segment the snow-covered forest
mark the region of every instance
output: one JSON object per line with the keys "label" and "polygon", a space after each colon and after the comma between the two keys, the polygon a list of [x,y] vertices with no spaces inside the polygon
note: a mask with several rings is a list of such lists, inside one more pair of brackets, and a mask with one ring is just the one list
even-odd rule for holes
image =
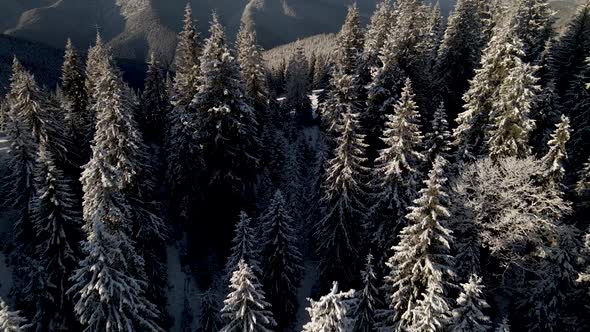
{"label": "snow-covered forest", "polygon": [[[590,330],[590,9],[590,0],[585,0],[565,29],[556,29],[556,14],[545,0],[458,0],[449,17],[442,17],[439,5],[419,0],[381,1],[365,27],[354,4],[333,41],[324,36],[275,52],[268,64],[252,24],[243,24],[237,36],[227,36],[218,16],[213,13],[208,35],[199,35],[190,5],[186,7],[172,69],[164,68],[156,55],[151,55],[143,89],[131,88],[100,33],[84,57],[68,39],[58,87],[43,87],[35,80],[35,70],[14,59],[11,77],[0,109],[0,332],[35,331],[329,332],[458,331],[586,331]],[[309,54],[304,45],[327,43],[334,51]]]}

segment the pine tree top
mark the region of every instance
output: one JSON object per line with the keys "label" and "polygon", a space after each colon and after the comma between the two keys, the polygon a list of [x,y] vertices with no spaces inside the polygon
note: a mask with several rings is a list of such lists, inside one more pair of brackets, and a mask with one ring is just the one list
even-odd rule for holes
{"label": "pine tree top", "polygon": [[338,287],[338,283],[334,282],[329,294],[323,296],[317,301],[310,299],[310,307],[306,308],[310,315],[311,321],[303,326],[303,332],[323,332],[327,331],[336,332],[344,332],[351,331],[353,326],[353,320],[349,317],[349,313],[355,292],[353,289],[346,292],[339,292]]}
{"label": "pine tree top", "polygon": [[490,330],[490,318],[482,312],[484,310],[490,308],[484,297],[483,291],[482,278],[474,274],[469,277],[468,282],[461,284],[462,290],[457,301],[457,306],[452,313],[453,320],[451,324],[453,331],[464,332],[474,331],[475,332],[482,332]]}
{"label": "pine tree top", "polygon": [[567,151],[566,146],[570,138],[571,129],[570,128],[570,121],[568,117],[562,114],[561,121],[556,126],[556,128],[551,137],[548,143],[549,147],[549,150],[545,156],[541,160],[544,165],[545,163],[545,172],[542,176],[551,183],[559,185],[565,172],[564,165],[567,159]]}
{"label": "pine tree top", "polygon": [[337,71],[346,74],[352,74],[356,71],[359,58],[362,52],[364,41],[364,33],[361,26],[358,9],[356,3],[349,7],[345,21],[337,38],[337,55],[335,58],[335,66]]}

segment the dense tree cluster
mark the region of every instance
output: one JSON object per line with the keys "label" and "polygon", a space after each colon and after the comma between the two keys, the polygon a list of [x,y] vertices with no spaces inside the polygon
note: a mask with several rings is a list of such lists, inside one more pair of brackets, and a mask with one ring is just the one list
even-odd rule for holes
{"label": "dense tree cluster", "polygon": [[[293,47],[288,61],[268,66],[251,25],[242,25],[233,48],[217,15],[213,14],[208,36],[200,40],[189,4],[186,8],[172,72],[160,66],[158,57],[151,55],[143,91],[131,90],[99,34],[84,63],[69,39],[66,44],[61,82],[55,91],[39,86],[32,73],[15,58],[8,96],[3,97],[0,128],[10,143],[2,194],[5,209],[11,209],[15,228],[3,248],[13,269],[14,285],[8,304],[0,301],[0,331],[163,331],[171,329],[167,291],[171,239],[187,243],[180,260],[187,279],[194,278],[200,289],[182,298],[182,331],[347,331],[585,331],[590,327],[586,306],[590,303],[590,224],[590,5],[586,0],[562,34],[554,30],[555,15],[546,0],[458,0],[448,20],[443,19],[439,7],[422,0],[380,1],[366,28],[355,5],[351,6],[330,54],[308,53],[301,47]],[[304,297],[309,296],[308,319],[301,315]]]}

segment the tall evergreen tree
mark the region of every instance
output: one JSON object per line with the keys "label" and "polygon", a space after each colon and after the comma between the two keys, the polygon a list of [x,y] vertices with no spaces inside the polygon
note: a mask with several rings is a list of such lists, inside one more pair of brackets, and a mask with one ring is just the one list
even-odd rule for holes
{"label": "tall evergreen tree", "polygon": [[61,78],[61,88],[64,98],[64,105],[62,105],[66,112],[66,117],[67,129],[71,132],[73,140],[76,144],[69,147],[79,156],[75,156],[80,165],[86,162],[90,152],[90,134],[93,130],[91,127],[93,123],[92,116],[87,107],[88,101],[88,94],[85,83],[85,75],[81,60],[77,51],[74,47],[70,39],[67,40]]}
{"label": "tall evergreen tree", "polygon": [[218,307],[218,300],[216,295],[213,290],[209,289],[202,296],[201,301],[201,305],[199,319],[199,327],[196,332],[218,332],[221,328],[221,322],[220,311]]}
{"label": "tall evergreen tree", "polygon": [[330,292],[326,295],[321,297],[317,302],[310,299],[310,306],[306,309],[311,317],[311,321],[303,326],[303,332],[322,332],[327,331],[342,332],[351,331],[354,325],[354,320],[348,317],[354,305],[354,290],[350,290],[346,292],[338,292],[338,283],[334,282]]}
{"label": "tall evergreen tree", "polygon": [[313,118],[311,103],[309,97],[311,89],[309,74],[309,65],[303,48],[297,48],[290,60],[285,71],[285,92],[286,102],[285,106],[289,114],[293,113],[295,114],[295,118],[299,124],[308,125],[312,122]]}
{"label": "tall evergreen tree", "polygon": [[259,262],[260,248],[256,241],[257,235],[258,235],[253,225],[250,217],[243,211],[239,214],[239,221],[235,227],[235,234],[232,243],[231,254],[226,265],[226,272],[229,278],[237,268],[239,262],[243,261],[248,264],[255,274],[261,275],[260,264]]}
{"label": "tall evergreen tree", "polygon": [[563,178],[565,173],[564,164],[567,160],[567,153],[566,146],[570,137],[570,122],[568,117],[562,115],[561,120],[551,137],[548,143],[549,147],[549,150],[546,155],[542,158],[542,162],[545,166],[545,170],[542,175],[545,181],[550,185],[554,185],[561,186]]}
{"label": "tall evergreen tree", "polygon": [[287,327],[291,323],[297,308],[297,289],[301,281],[303,272],[302,257],[298,244],[297,232],[293,220],[288,211],[288,207],[280,191],[276,191],[271,203],[261,218],[261,226],[263,230],[262,238],[264,245],[262,251],[262,256],[268,258],[264,266],[264,275],[263,279],[268,301],[272,305],[274,316],[278,323],[278,328],[282,329]]}
{"label": "tall evergreen tree", "polygon": [[481,50],[484,44],[483,29],[482,18],[478,9],[478,0],[458,0],[455,9],[449,18],[448,24],[439,50],[435,70],[441,94],[452,119],[460,112],[463,104],[462,96],[467,90],[469,86],[469,81],[473,76],[479,62]]}
{"label": "tall evergreen tree", "polygon": [[578,170],[580,165],[585,161],[590,152],[590,148],[586,143],[590,138],[590,114],[588,111],[590,108],[590,89],[587,88],[590,84],[590,62],[587,62],[585,67],[580,70],[571,84],[563,99],[562,108],[565,113],[572,119],[572,138],[568,151],[571,157],[571,164],[574,171]]}
{"label": "tall evergreen tree", "polygon": [[553,82],[548,82],[543,86],[536,99],[532,109],[531,116],[535,123],[535,128],[531,135],[531,145],[536,153],[541,155],[547,152],[548,146],[547,145],[555,126],[559,123],[561,117],[559,98],[555,90],[555,86]]}
{"label": "tall evergreen tree", "polygon": [[20,332],[24,331],[28,327],[26,324],[26,319],[20,316],[20,312],[16,311],[10,311],[8,307],[0,297],[0,329],[4,332]]}
{"label": "tall evergreen tree", "polygon": [[355,322],[353,331],[358,332],[369,332],[374,330],[375,315],[379,301],[379,292],[377,286],[377,278],[373,264],[373,257],[370,253],[366,259],[364,270],[361,272],[362,286],[362,290],[356,293],[356,298],[357,302],[353,314]]}
{"label": "tall evergreen tree", "polygon": [[392,7],[389,0],[381,0],[378,4],[371,18],[365,34],[363,50],[361,57],[359,73],[360,77],[360,81],[363,87],[369,84],[372,79],[371,73],[381,65],[381,61],[379,57],[380,52],[387,38],[388,30],[392,23]]}
{"label": "tall evergreen tree", "polygon": [[[104,62],[108,57],[108,50],[102,39],[101,35],[97,32],[95,44],[88,51],[85,72],[85,85],[88,96],[87,109],[86,111],[88,116],[89,126],[86,139],[87,143],[91,141],[94,135],[97,114],[94,110],[94,105],[96,102],[93,92],[95,88],[98,84],[102,74],[101,70]],[[91,151],[88,155],[92,155]]]}
{"label": "tall evergreen tree", "polygon": [[444,324],[447,318],[449,301],[446,297],[445,289],[450,279],[454,276],[453,267],[454,260],[450,253],[453,237],[445,222],[450,215],[445,206],[448,198],[444,190],[446,179],[443,174],[446,162],[441,157],[437,158],[419,197],[406,217],[409,223],[401,232],[399,243],[393,247],[394,254],[389,260],[387,264],[391,269],[391,273],[386,277],[387,302],[394,316],[389,318],[394,330],[430,328],[440,329]]}
{"label": "tall evergreen tree", "polygon": [[494,109],[491,115],[493,118],[488,141],[490,156],[494,158],[510,157],[513,156],[522,158],[530,154],[531,150],[529,143],[530,134],[534,127],[534,123],[530,118],[530,111],[534,102],[535,96],[538,89],[536,85],[537,79],[534,75],[534,67],[524,63],[518,62],[501,84],[498,93],[498,100],[493,102]]}
{"label": "tall evergreen tree", "polygon": [[170,102],[163,74],[155,55],[151,53],[144,85],[144,90],[140,100],[139,121],[146,139],[160,142],[163,138],[166,120],[170,106]]}
{"label": "tall evergreen tree", "polygon": [[246,97],[250,100],[251,104],[257,112],[257,118],[261,123],[262,117],[262,112],[265,112],[268,105],[269,91],[267,82],[265,66],[261,48],[257,44],[257,39],[256,32],[243,23],[239,31],[236,43],[237,59],[239,65],[242,78],[244,82],[244,89]]}
{"label": "tall evergreen tree", "polygon": [[47,328],[51,330],[64,330],[72,326],[71,315],[73,307],[70,297],[65,294],[70,285],[69,279],[79,260],[80,254],[79,242],[81,238],[81,211],[80,203],[73,191],[71,181],[56,164],[53,156],[47,148],[47,143],[40,141],[35,172],[35,180],[36,194],[31,204],[31,214],[35,236],[35,252],[40,264],[44,267],[45,279],[41,291],[47,293],[50,301],[36,304],[37,310],[43,313],[42,317],[37,317],[33,323],[39,328]]}
{"label": "tall evergreen tree", "polygon": [[221,310],[223,318],[229,322],[220,330],[223,332],[266,332],[271,331],[276,324],[272,314],[269,310],[271,305],[265,301],[264,291],[260,290],[261,286],[248,264],[241,260],[238,264],[238,269],[233,273],[229,287],[231,291],[224,302],[226,306]]}
{"label": "tall evergreen tree", "polygon": [[178,37],[178,44],[176,49],[175,60],[176,73],[174,81],[174,94],[172,99],[177,106],[187,106],[192,100],[199,88],[200,62],[200,50],[198,44],[198,33],[195,28],[193,18],[191,4],[187,3],[184,14],[183,24],[183,28]]}
{"label": "tall evergreen tree", "polygon": [[[485,143],[495,105],[500,99],[500,87],[507,84],[503,84],[507,76],[512,73],[512,69],[521,66],[523,53],[522,44],[516,36],[509,30],[498,28],[483,52],[480,67],[476,72],[475,76],[470,82],[470,86],[463,98],[465,102],[464,111],[457,116],[458,127],[453,132],[455,143],[459,148],[457,153],[460,160],[468,160],[483,154],[487,147]],[[524,75],[524,71],[520,69],[520,73]]]}
{"label": "tall evergreen tree", "polygon": [[380,151],[375,163],[375,185],[376,193],[371,213],[371,220],[375,223],[374,239],[380,251],[379,256],[383,255],[392,245],[398,228],[409,204],[416,198],[420,165],[424,157],[419,151],[422,141],[422,137],[419,127],[420,116],[414,98],[411,81],[407,79],[400,98],[394,107],[393,115],[389,115],[382,138],[385,148]]}
{"label": "tall evergreen tree", "polygon": [[424,138],[425,150],[425,160],[430,163],[434,162],[435,158],[440,155],[446,159],[450,151],[451,135],[447,118],[447,114],[444,102],[441,102],[435,112],[432,119],[430,131],[426,133]]}
{"label": "tall evergreen tree", "polygon": [[517,8],[513,18],[516,34],[523,43],[523,51],[525,55],[523,59],[528,63],[537,64],[544,50],[545,45],[553,35],[553,26],[555,22],[555,13],[550,6],[549,1],[545,0],[519,0],[517,4]]}
{"label": "tall evergreen tree", "polygon": [[327,163],[327,173],[323,185],[322,209],[324,213],[315,230],[315,238],[318,244],[317,252],[320,257],[320,279],[325,287],[328,280],[337,280],[344,285],[354,284],[358,277],[354,267],[358,265],[363,250],[361,240],[365,221],[366,205],[365,201],[367,194],[363,184],[367,171],[362,165],[365,161],[364,152],[366,148],[364,137],[360,132],[358,114],[354,109],[348,108],[343,114],[337,131],[336,146],[333,156]]}
{"label": "tall evergreen tree", "polygon": [[138,161],[141,139],[130,107],[129,96],[119,74],[108,58],[103,61],[101,67],[102,75],[94,89],[94,110],[97,115],[96,133],[93,142],[93,156],[90,162],[85,166],[81,180],[83,185],[84,194],[83,215],[85,223],[84,227],[87,237],[82,247],[85,257],[72,277],[74,284],[67,293],[74,294],[76,300],[75,312],[80,322],[90,331],[112,331],[140,329],[147,331],[161,331],[160,327],[155,323],[159,314],[155,306],[146,297],[147,282],[144,267],[144,259],[138,253],[132,235],[134,228],[134,205],[129,193],[134,185],[142,166]]}
{"label": "tall evergreen tree", "polygon": [[452,318],[451,331],[464,332],[482,332],[490,330],[490,319],[483,311],[490,307],[484,297],[483,291],[482,278],[474,274],[469,277],[469,282],[461,284],[462,290],[457,301],[457,307],[452,312]]}

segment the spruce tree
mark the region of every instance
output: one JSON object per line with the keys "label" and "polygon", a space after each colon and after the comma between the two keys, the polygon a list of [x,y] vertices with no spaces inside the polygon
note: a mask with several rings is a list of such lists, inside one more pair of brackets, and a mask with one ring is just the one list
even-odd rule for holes
{"label": "spruce tree", "polygon": [[178,43],[175,55],[175,64],[176,74],[174,80],[174,94],[172,98],[176,106],[187,106],[193,99],[199,88],[200,60],[199,58],[200,52],[198,44],[198,33],[195,28],[193,18],[191,4],[187,3],[184,14],[183,24],[183,28],[178,37]]}
{"label": "spruce tree", "polygon": [[60,330],[72,325],[71,317],[69,313],[73,311],[73,305],[70,298],[65,294],[70,285],[69,278],[74,270],[80,258],[80,249],[78,244],[81,239],[81,211],[80,203],[73,191],[71,181],[57,165],[45,142],[40,141],[35,170],[35,183],[36,193],[31,204],[31,215],[35,237],[35,254],[43,268],[46,275],[41,292],[45,292],[50,295],[50,302],[36,304],[37,310],[45,313],[44,317],[39,317],[33,323],[40,327],[46,326],[51,329]]}
{"label": "spruce tree", "polygon": [[569,116],[572,121],[572,138],[568,150],[571,160],[572,169],[576,172],[590,153],[590,147],[586,143],[590,138],[590,114],[588,111],[590,108],[590,89],[587,88],[590,83],[590,63],[587,63],[585,67],[580,70],[572,82],[563,99],[562,108],[565,114]]}
{"label": "spruce tree", "polygon": [[237,39],[236,44],[237,60],[240,67],[240,71],[244,84],[244,91],[246,96],[250,101],[256,111],[258,121],[262,123],[262,117],[268,106],[269,91],[267,82],[265,66],[261,48],[257,44],[257,39],[256,32],[249,28],[244,24],[242,24]]}
{"label": "spruce tree", "polygon": [[378,283],[376,274],[374,270],[373,261],[373,257],[370,253],[366,259],[364,270],[361,272],[362,290],[356,293],[356,298],[357,302],[352,314],[354,318],[355,322],[353,331],[358,332],[368,332],[373,331],[374,327],[376,310],[378,305],[380,305],[379,299],[380,295],[377,286]]}
{"label": "spruce tree", "polygon": [[426,133],[424,138],[425,152],[425,160],[429,163],[434,162],[435,158],[440,155],[446,159],[450,151],[451,135],[447,118],[447,114],[444,102],[441,102],[434,113],[431,124],[430,130]]}
{"label": "spruce tree", "polygon": [[454,239],[446,225],[446,221],[450,216],[446,206],[448,197],[444,190],[445,183],[444,172],[445,160],[439,157],[436,160],[420,193],[420,197],[416,199],[407,216],[408,224],[400,233],[398,244],[392,248],[394,253],[387,263],[391,270],[390,274],[385,278],[386,284],[387,303],[393,312],[392,322],[394,330],[427,328],[426,326],[442,327],[447,318],[450,299],[446,298],[445,288],[454,275],[453,268],[454,259],[450,254],[452,244]]}
{"label": "spruce tree", "polygon": [[355,110],[350,108],[343,112],[342,119],[336,131],[337,135],[333,157],[327,162],[325,179],[323,185],[323,191],[322,204],[323,216],[316,226],[315,233],[315,238],[317,242],[317,252],[320,258],[320,279],[325,289],[329,280],[337,280],[344,285],[353,285],[358,278],[357,273],[353,267],[358,266],[363,250],[361,240],[367,211],[366,204],[367,193],[363,185],[367,170],[362,164],[366,161],[364,154],[365,149],[364,136],[360,132],[358,114]]}
{"label": "spruce tree", "polygon": [[490,330],[490,318],[483,312],[490,307],[486,301],[483,293],[484,287],[482,284],[482,278],[472,273],[468,282],[461,284],[462,290],[457,301],[457,307],[452,310],[452,322],[450,327],[452,331],[463,332],[482,332]]}
{"label": "spruce tree", "polygon": [[354,325],[354,320],[348,317],[354,306],[354,290],[350,290],[346,292],[338,292],[338,283],[334,282],[330,292],[326,295],[321,297],[317,302],[310,299],[310,306],[306,309],[311,317],[311,321],[303,326],[303,332],[322,332],[327,331],[342,332],[351,331]]}
{"label": "spruce tree", "polygon": [[26,319],[20,316],[20,312],[16,311],[10,311],[6,303],[0,298],[0,330],[4,332],[21,332],[25,331],[28,327],[26,324]]}
{"label": "spruce tree", "polygon": [[362,86],[366,86],[372,80],[371,73],[372,71],[377,69],[381,64],[381,60],[379,58],[380,51],[385,43],[392,18],[392,7],[389,0],[380,0],[371,18],[365,34],[363,49],[363,52],[361,56],[359,73]]}
{"label": "spruce tree", "polygon": [[452,119],[460,112],[463,102],[461,98],[469,86],[469,81],[473,76],[474,72],[477,67],[480,57],[481,49],[484,43],[482,19],[479,14],[477,0],[458,0],[454,10],[449,18],[448,24],[438,53],[437,62],[435,66],[435,71],[442,97],[448,108],[449,113]]}
{"label": "spruce tree", "polygon": [[80,165],[86,162],[90,152],[90,138],[91,127],[93,123],[91,115],[87,107],[88,101],[88,94],[85,83],[85,75],[81,60],[77,51],[74,47],[70,39],[68,39],[66,45],[61,77],[61,89],[64,99],[64,105],[62,105],[66,112],[66,117],[67,129],[71,132],[74,144],[70,147],[77,155],[77,163]]}
{"label": "spruce tree", "polygon": [[285,70],[285,93],[286,103],[285,101],[286,112],[295,114],[295,118],[300,125],[310,125],[313,120],[312,108],[309,98],[311,91],[309,72],[309,65],[303,48],[297,48],[291,58]]}
{"label": "spruce tree", "polygon": [[265,301],[265,297],[257,278],[248,264],[241,260],[238,264],[237,270],[233,272],[229,287],[231,291],[224,302],[226,306],[221,310],[223,318],[228,322],[221,330],[223,332],[266,332],[271,331],[276,324],[272,314],[269,310],[271,305]]}
{"label": "spruce tree", "polygon": [[489,151],[491,157],[495,159],[512,156],[521,158],[525,157],[531,153],[531,149],[529,143],[529,136],[534,127],[534,123],[530,118],[530,113],[538,87],[536,85],[537,79],[534,75],[534,67],[524,63],[518,62],[501,84],[498,91],[498,100],[493,102],[494,109],[490,115],[493,117],[488,139]]}
{"label": "spruce tree", "polygon": [[243,211],[239,214],[239,221],[235,227],[235,234],[232,243],[231,254],[226,265],[226,272],[229,278],[237,268],[239,262],[243,261],[248,264],[255,274],[261,275],[260,264],[259,265],[260,246],[257,242],[258,233],[252,224],[251,218]]}
{"label": "spruce tree", "polygon": [[332,71],[327,99],[322,107],[321,113],[322,117],[322,123],[329,137],[333,140],[335,135],[334,131],[342,117],[342,113],[346,111],[347,107],[358,109],[360,108],[361,89],[357,72],[359,68],[359,62],[363,47],[363,33],[359,19],[359,13],[355,4],[349,8],[347,16],[336,40],[335,61]]}
{"label": "spruce tree", "polygon": [[564,164],[567,160],[567,151],[566,146],[570,137],[570,122],[568,117],[562,115],[561,122],[557,124],[557,126],[548,143],[549,147],[549,150],[541,160],[545,167],[545,169],[542,175],[543,179],[550,185],[561,186],[563,178],[565,173]]}
{"label": "spruce tree", "polygon": [[201,303],[199,319],[199,327],[196,332],[218,332],[221,328],[220,314],[220,310],[218,307],[218,301],[217,297],[215,293],[212,289],[208,289],[204,294],[203,292],[201,299]]}
{"label": "spruce tree", "polygon": [[106,58],[100,65],[102,75],[94,89],[94,110],[97,114],[96,131],[93,143],[93,155],[89,163],[85,166],[81,180],[84,192],[83,215],[85,223],[84,228],[87,237],[82,245],[84,257],[71,279],[74,284],[68,291],[76,299],[75,312],[79,321],[90,331],[117,331],[125,329],[138,329],[148,331],[162,331],[156,323],[159,314],[154,304],[147,299],[147,280],[144,268],[144,259],[137,251],[137,246],[131,235],[135,229],[134,201],[130,194],[143,165],[137,161],[141,142],[130,106],[128,91],[124,85],[117,70],[113,68],[112,60]]}
{"label": "spruce tree", "polygon": [[274,315],[280,329],[285,328],[291,323],[297,308],[297,290],[303,275],[303,261],[298,243],[297,232],[292,218],[288,211],[288,207],[280,191],[276,192],[269,206],[261,217],[261,226],[263,231],[262,238],[263,243],[262,256],[267,258],[264,267],[263,283],[266,291],[267,299],[272,306]]}
{"label": "spruce tree", "polygon": [[217,16],[213,15],[210,30],[210,36],[206,41],[200,61],[201,65],[201,86],[190,107],[201,115],[203,119],[199,141],[202,145],[206,166],[209,171],[208,176],[209,186],[228,194],[239,200],[253,190],[254,178],[259,161],[258,156],[259,146],[258,125],[254,110],[247,102],[244,96],[244,87],[241,79],[238,65],[227,45],[224,31]]}
{"label": "spruce tree", "polygon": [[533,64],[537,64],[544,50],[544,46],[553,35],[553,26],[555,22],[555,13],[551,8],[548,0],[518,0],[517,7],[513,20],[515,27],[516,34],[523,43],[524,61]]}
{"label": "spruce tree", "polygon": [[392,246],[396,234],[408,206],[416,197],[418,183],[420,175],[419,170],[424,157],[419,150],[422,143],[422,136],[419,127],[420,116],[414,98],[411,81],[407,79],[400,98],[394,107],[393,114],[387,116],[386,128],[383,133],[382,141],[386,147],[379,152],[379,156],[375,161],[375,168],[374,185],[376,193],[373,200],[374,204],[372,208],[370,218],[374,224],[374,239],[380,251],[380,256]]}
{"label": "spruce tree", "polygon": [[559,109],[560,105],[558,96],[556,92],[554,83],[552,81],[546,84],[539,92],[531,112],[531,119],[533,119],[535,123],[535,128],[531,135],[531,145],[535,153],[541,155],[546,153],[548,149],[548,143],[554,130],[555,126],[559,123],[561,114]]}
{"label": "spruce tree", "polygon": [[96,123],[96,118],[97,114],[94,110],[94,105],[96,101],[93,92],[95,88],[98,84],[102,74],[101,70],[104,62],[108,57],[108,49],[104,44],[101,35],[97,32],[95,44],[88,51],[85,72],[85,85],[88,96],[87,108],[86,113],[87,111],[89,125],[85,141],[90,142],[94,136],[94,132]]}
{"label": "spruce tree", "polygon": [[458,125],[453,132],[454,142],[458,147],[458,159],[463,160],[469,160],[482,155],[486,150],[486,144],[488,129],[495,106],[500,100],[500,86],[508,87],[504,83],[507,76],[512,73],[512,69],[520,66],[520,72],[524,77],[526,72],[522,70],[522,44],[516,36],[509,30],[498,28],[483,52],[480,67],[476,72],[475,76],[470,82],[470,86],[463,98],[465,102],[464,111],[458,115],[456,121]]}
{"label": "spruce tree", "polygon": [[157,142],[161,142],[165,133],[163,125],[166,121],[170,107],[170,102],[163,74],[155,55],[151,53],[144,85],[144,90],[140,99],[139,121],[146,139]]}

